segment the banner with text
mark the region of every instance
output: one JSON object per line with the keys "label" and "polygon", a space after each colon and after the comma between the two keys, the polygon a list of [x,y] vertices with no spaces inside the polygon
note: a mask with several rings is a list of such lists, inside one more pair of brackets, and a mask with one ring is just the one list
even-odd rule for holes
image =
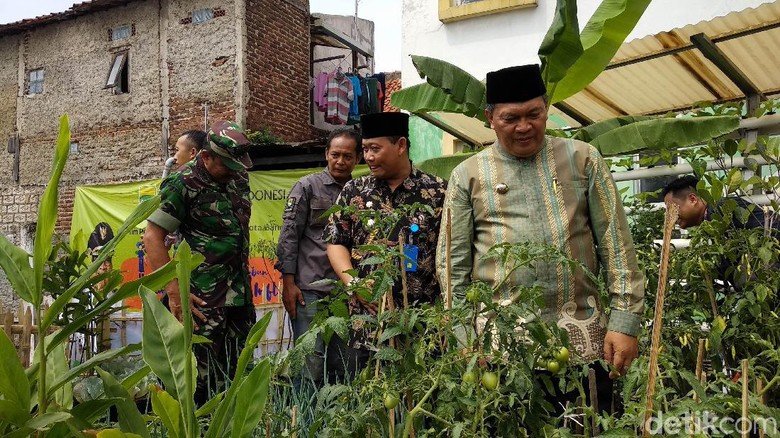
{"label": "banner with text", "polygon": [[[259,306],[280,302],[281,275],[273,268],[275,261],[275,250],[282,224],[282,216],[289,192],[297,180],[306,175],[322,169],[316,169],[249,172],[252,207],[250,223],[250,271],[254,305]],[[71,244],[74,249],[97,251],[112,238],[114,233],[142,200],[155,195],[158,191],[161,179],[140,182],[106,185],[80,186],[76,188],[71,229]],[[151,271],[144,255],[142,237],[146,224],[145,220],[129,236],[119,243],[111,262],[113,266],[121,270],[125,281],[136,279]],[[140,308],[140,300],[132,299],[124,304],[134,308]]]}

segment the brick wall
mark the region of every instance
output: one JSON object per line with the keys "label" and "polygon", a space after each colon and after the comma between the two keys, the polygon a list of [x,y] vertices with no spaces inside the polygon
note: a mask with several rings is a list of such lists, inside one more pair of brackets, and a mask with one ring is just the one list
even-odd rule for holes
{"label": "brick wall", "polygon": [[310,125],[309,116],[310,99],[309,86],[310,41],[308,0],[246,0],[247,48],[246,63],[249,92],[247,111],[247,127],[256,130],[266,127],[276,136],[287,142],[303,141],[319,135]]}

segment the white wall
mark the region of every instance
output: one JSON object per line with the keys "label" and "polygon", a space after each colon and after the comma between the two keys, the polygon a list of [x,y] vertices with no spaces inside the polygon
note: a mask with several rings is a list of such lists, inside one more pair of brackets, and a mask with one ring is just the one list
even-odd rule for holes
{"label": "white wall", "polygon": [[[444,60],[463,68],[480,79],[484,78],[487,72],[508,66],[540,62],[536,53],[552,20],[556,0],[538,0],[538,7],[522,9],[444,24],[438,20],[438,2],[434,0],[403,0],[402,33],[402,47],[403,55],[402,76],[404,88],[422,82],[411,61],[409,54],[429,56]],[[653,0],[627,41],[701,21],[770,2],[766,0]],[[580,26],[584,26],[601,1],[597,0],[580,0],[578,3]]]}

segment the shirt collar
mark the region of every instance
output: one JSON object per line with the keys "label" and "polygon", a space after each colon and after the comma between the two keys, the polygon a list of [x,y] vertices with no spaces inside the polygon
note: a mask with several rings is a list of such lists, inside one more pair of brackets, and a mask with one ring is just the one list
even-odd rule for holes
{"label": "shirt collar", "polygon": [[344,185],[335,180],[335,179],[329,171],[330,170],[326,167],[322,172],[324,179],[324,184],[328,185],[335,184],[340,186],[341,187],[345,186]]}

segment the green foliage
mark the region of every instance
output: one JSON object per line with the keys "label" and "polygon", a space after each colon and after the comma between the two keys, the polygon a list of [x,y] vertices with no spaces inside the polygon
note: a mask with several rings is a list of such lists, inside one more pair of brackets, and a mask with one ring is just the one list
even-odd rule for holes
{"label": "green foliage", "polygon": [[262,146],[278,144],[282,143],[281,139],[273,134],[269,127],[261,127],[260,130],[255,131],[253,130],[246,130],[247,137],[251,145],[256,146]]}
{"label": "green foliage", "polygon": [[[583,50],[581,55],[577,57],[575,62],[568,68],[560,80],[546,83],[551,104],[562,101],[583,89],[593,81],[605,69],[628,35],[633,29],[649,4],[651,0],[603,0],[583,29],[579,36]],[[560,63],[570,64],[571,60],[561,57]],[[555,68],[549,64],[545,67],[549,69]],[[563,46],[560,50],[567,48]],[[572,16],[567,14],[567,18]]]}
{"label": "green foliage", "polygon": [[558,0],[553,21],[544,38],[538,52],[541,62],[542,76],[546,85],[556,83],[564,78],[569,70],[583,53],[583,47],[580,38],[577,14],[577,1]]}
{"label": "green foliage", "polygon": [[618,127],[602,134],[592,140],[591,144],[599,150],[603,156],[621,155],[643,150],[674,149],[702,143],[721,135],[732,132],[739,127],[739,118],[735,116],[712,116],[714,117],[691,118],[669,118],[650,120],[643,120]]}

